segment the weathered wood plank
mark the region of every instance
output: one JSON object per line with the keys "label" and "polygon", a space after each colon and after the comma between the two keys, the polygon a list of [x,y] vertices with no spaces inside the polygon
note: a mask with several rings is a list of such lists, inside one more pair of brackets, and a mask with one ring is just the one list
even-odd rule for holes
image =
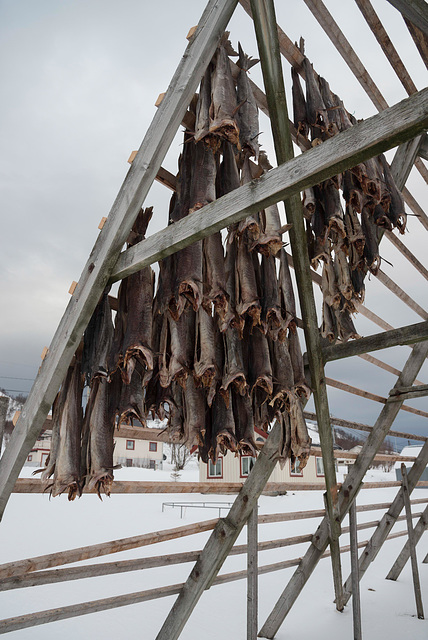
{"label": "weathered wood plank", "polygon": [[247,521],[247,640],[257,640],[258,620],[258,508],[256,503]]}
{"label": "weathered wood plank", "polygon": [[[12,631],[79,616],[145,601],[161,598],[176,594],[183,588],[183,584],[177,584],[168,586],[93,601],[10,618],[0,621],[0,634],[8,633]],[[258,570],[259,575],[281,570],[298,565],[301,557],[281,562],[260,566]],[[213,585],[218,585],[246,578],[247,571],[243,570],[218,576],[213,580]],[[393,539],[406,535],[406,532],[398,532],[387,537]],[[349,546],[345,546],[340,549],[341,553],[349,552]],[[364,541],[359,543],[359,547],[365,546],[368,542]],[[328,558],[330,553],[324,553],[321,558]]]}
{"label": "weathered wood plank", "polygon": [[[328,530],[327,523],[324,517],[314,536],[315,544],[311,544],[290,581],[278,600],[259,633],[259,637],[273,638],[284,620],[313,571],[328,543]],[[357,494],[365,474],[388,431],[398,413],[397,403],[388,403],[382,410],[376,422],[373,430],[364,444],[359,457],[346,478],[339,492],[340,515],[343,519],[349,508],[350,504]],[[402,373],[397,382],[397,387],[412,385],[428,354],[428,344],[424,342],[415,346],[403,369]],[[424,448],[428,453],[428,444],[424,443]],[[413,471],[417,463],[412,467]]]}
{"label": "weathered wood plank", "polygon": [[201,18],[197,29],[173,77],[160,107],[157,111],[114,203],[109,215],[85,266],[74,294],[56,331],[47,356],[44,360],[1,461],[0,470],[0,518],[20,471],[39,433],[79,342],[105,286],[125,241],[173,139],[189,103],[235,8],[238,0],[210,0]]}
{"label": "weathered wood plank", "polygon": [[426,268],[416,257],[400,239],[395,234],[388,230],[386,230],[384,234],[388,239],[417,270],[424,278],[428,280],[428,271]]}
{"label": "weathered wood plank", "polygon": [[382,23],[369,0],[355,0],[356,3],[386,56],[409,95],[417,91],[416,87],[398,53],[391,41]]}
{"label": "weathered wood plank", "polygon": [[409,492],[409,486],[406,466],[402,463],[401,467],[402,479],[402,490],[404,502],[407,523],[409,550],[412,569],[412,574],[417,612],[418,619],[424,619],[424,615],[420,581],[417,563],[416,550],[416,545],[412,520],[412,516]]}
{"label": "weathered wood plank", "polygon": [[420,157],[426,160],[428,160],[428,136],[425,132],[422,136],[421,144],[419,148],[419,153]]}
{"label": "weathered wood plank", "polygon": [[351,567],[351,573],[353,581],[353,593],[352,597],[353,611],[353,633],[354,640],[362,640],[361,615],[361,609],[359,583],[358,550],[358,543],[357,532],[358,528],[357,521],[356,503],[355,499],[351,502],[349,513],[350,545]]}
{"label": "weathered wood plank", "polygon": [[9,398],[6,396],[0,396],[0,450],[1,452],[3,440],[6,420],[7,411],[9,404]]}
{"label": "weathered wood plank", "polygon": [[411,344],[428,339],[428,321],[423,322],[410,325],[365,337],[344,344],[330,345],[325,346],[322,350],[324,361],[327,362],[383,349],[395,346]]}
{"label": "weathered wood plank", "polygon": [[428,313],[417,303],[398,285],[381,270],[381,269],[380,268],[375,276],[392,292],[410,308],[423,318],[424,320],[428,320]]}
{"label": "weathered wood plank", "polygon": [[[390,580],[397,580],[401,573],[410,556],[409,547],[409,541],[407,541],[393,565],[386,578]],[[416,546],[417,544],[428,527],[428,506],[421,515],[414,529],[414,540]]]}
{"label": "weathered wood plank", "polygon": [[[376,557],[380,549],[395,523],[404,506],[404,499],[401,487],[393,502],[386,513],[382,518],[380,523],[373,534],[364,552],[360,557],[359,566],[360,579],[362,578],[366,570]],[[408,487],[410,495],[417,483],[428,462],[428,442],[425,443],[417,459],[410,470],[408,477]],[[344,585],[345,597],[345,601],[348,601],[352,591],[352,579],[350,575]]]}
{"label": "weathered wood plank", "polygon": [[168,255],[241,219],[250,213],[295,194],[385,150],[415,136],[428,126],[428,88],[359,124],[286,163],[270,171],[257,180],[251,182],[207,205],[199,211],[155,234],[121,254],[111,274],[111,282],[116,281]]}
{"label": "weathered wood plank", "polygon": [[424,134],[421,134],[413,139],[406,142],[398,147],[391,165],[391,171],[394,177],[396,184],[403,187],[406,183],[411,170],[417,158],[420,145]]}
{"label": "weathered wood plank", "polygon": [[389,400],[393,400],[399,397],[403,400],[424,397],[428,395],[428,385],[418,385],[416,386],[399,389],[392,390]]}
{"label": "weathered wood plank", "polygon": [[427,3],[423,0],[387,0],[414,25],[421,30],[424,34],[428,36],[428,10]]}

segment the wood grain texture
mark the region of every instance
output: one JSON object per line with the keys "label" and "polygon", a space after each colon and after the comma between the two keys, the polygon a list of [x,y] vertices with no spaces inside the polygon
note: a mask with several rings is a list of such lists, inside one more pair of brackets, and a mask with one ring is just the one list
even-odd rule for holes
{"label": "wood grain texture", "polygon": [[411,22],[427,36],[428,36],[428,8],[427,3],[423,0],[388,0],[391,4],[407,18]]}
{"label": "wood grain texture", "polygon": [[[409,541],[407,541],[393,565],[386,578],[390,580],[397,580],[400,575],[410,556],[410,552]],[[426,507],[414,529],[414,539],[416,546],[417,544],[428,527],[428,507]]]}

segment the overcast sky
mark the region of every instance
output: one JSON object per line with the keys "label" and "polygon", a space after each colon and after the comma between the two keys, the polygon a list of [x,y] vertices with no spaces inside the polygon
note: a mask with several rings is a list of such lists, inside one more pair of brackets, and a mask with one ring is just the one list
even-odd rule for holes
{"label": "overcast sky", "polygon": [[[98,233],[98,222],[108,213],[129,166],[127,160],[131,151],[138,148],[155,112],[154,103],[159,93],[165,91],[185,48],[187,31],[199,21],[206,1],[87,0],[0,0],[1,143],[0,147],[1,245],[0,387],[27,392],[36,373],[43,347],[49,344],[68,301],[70,282],[78,279]],[[358,119],[376,114],[376,109],[302,0],[276,2],[278,22],[293,41],[305,38],[307,56]],[[353,0],[330,0],[326,3],[390,105],[406,97],[406,93],[383,54]],[[385,0],[372,1],[419,90],[427,85],[427,72],[399,13]],[[327,366],[328,375],[385,397],[396,380],[393,376],[356,358]],[[387,291],[374,277],[367,283],[366,306],[396,327],[421,321],[420,317]],[[380,254],[394,266],[383,263],[382,268],[426,309],[428,305],[426,281],[409,265],[387,240],[383,241]],[[382,405],[330,390],[330,410],[337,417],[373,424]],[[232,43],[236,46],[239,39],[250,56],[258,57],[251,21],[239,5],[230,24]],[[155,183],[145,204],[154,206],[151,233],[166,226],[170,191]],[[415,217],[411,217],[404,241],[422,262],[426,256],[426,233]],[[427,420],[402,411],[395,428],[428,434]],[[411,351],[403,347],[376,353],[377,357],[401,369]],[[414,168],[407,185],[423,206],[427,187]],[[178,134],[163,165],[175,174],[182,137]],[[261,118],[261,142],[274,162],[268,119]],[[354,320],[361,336],[381,330],[360,316]],[[285,83],[290,90],[290,66],[284,59]],[[259,65],[251,71],[251,78],[261,86]],[[410,404],[428,410],[426,398]],[[427,366],[418,377],[425,383],[428,379]]]}

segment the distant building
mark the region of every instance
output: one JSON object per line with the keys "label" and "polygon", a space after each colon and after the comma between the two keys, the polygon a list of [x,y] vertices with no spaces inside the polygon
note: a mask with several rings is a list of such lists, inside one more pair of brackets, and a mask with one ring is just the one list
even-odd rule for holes
{"label": "distant building", "polygon": [[[250,472],[256,459],[251,456],[235,456],[230,452],[225,456],[220,455],[215,465],[209,460],[207,464],[199,460],[199,482],[211,481],[233,482],[243,482]],[[298,459],[293,471],[290,459],[287,460],[283,468],[277,463],[270,477],[268,482],[280,482],[295,483],[297,488],[300,483],[308,483],[319,484],[320,488],[325,488],[323,460],[321,454],[317,456],[310,456],[304,469],[300,471]],[[314,424],[307,423],[308,431],[314,445],[319,445],[319,436]],[[266,438],[266,434],[262,431],[255,428],[256,444],[262,444]]]}
{"label": "distant building", "polygon": [[[163,469],[163,442],[149,441],[136,438],[122,437],[119,435],[115,435],[114,440],[115,444],[113,458],[113,462],[114,466],[119,465],[126,467],[135,467],[155,469]],[[25,465],[37,468],[44,468],[51,448],[52,431],[48,429],[41,435],[28,455]]]}

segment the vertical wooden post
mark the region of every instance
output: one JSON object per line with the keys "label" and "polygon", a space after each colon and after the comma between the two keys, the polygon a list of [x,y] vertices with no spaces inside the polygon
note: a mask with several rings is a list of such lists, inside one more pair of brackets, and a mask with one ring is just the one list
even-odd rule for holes
{"label": "vertical wooden post", "polygon": [[350,532],[350,544],[352,584],[353,623],[354,640],[362,640],[361,615],[360,599],[359,578],[358,544],[357,535],[357,523],[356,500],[354,499],[351,504],[349,512]]}
{"label": "vertical wooden post", "polygon": [[4,434],[5,426],[7,411],[9,403],[9,398],[6,396],[0,396],[0,454],[1,452]]}
{"label": "vertical wooden post", "polygon": [[[385,579],[396,581],[410,556],[409,549],[409,541],[407,541],[388,574]],[[428,505],[424,510],[419,520],[413,530],[414,532],[414,540],[416,546],[428,527]],[[424,563],[428,562],[428,556],[424,559]]]}
{"label": "vertical wooden post", "polygon": [[407,471],[406,466],[403,462],[401,466],[402,480],[402,489],[406,514],[407,524],[409,539],[409,547],[415,596],[418,619],[424,619],[421,591],[417,562],[411,509]]}
{"label": "vertical wooden post", "polygon": [[[338,492],[333,451],[333,444],[324,368],[313,289],[300,193],[284,200],[288,224],[291,222],[290,239],[303,321],[311,379],[311,383],[316,410],[324,468],[326,487],[326,502],[329,521],[329,534],[337,610],[342,609],[342,577],[339,547],[340,519],[338,504]],[[279,165],[294,157],[289,125],[286,97],[283,77],[276,19],[273,0],[251,0],[251,7],[254,23],[268,105],[277,161]]]}
{"label": "vertical wooden post", "polygon": [[256,503],[248,519],[247,526],[247,640],[257,640],[258,620],[258,507]]}

